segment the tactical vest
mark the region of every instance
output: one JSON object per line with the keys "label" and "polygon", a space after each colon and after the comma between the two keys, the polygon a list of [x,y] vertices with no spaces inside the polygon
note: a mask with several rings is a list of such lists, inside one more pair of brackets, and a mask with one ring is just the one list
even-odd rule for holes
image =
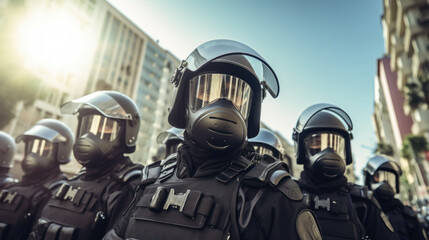
{"label": "tactical vest", "polygon": [[333,239],[337,240],[340,239],[368,239],[365,235],[365,230],[356,213],[349,193],[345,188],[334,192],[315,195],[316,194],[307,193],[303,188],[304,197],[306,200],[308,206],[316,215],[320,225],[323,238],[328,240]]}
{"label": "tactical vest", "polygon": [[10,188],[1,190],[0,195],[0,240],[13,239],[22,239],[26,238],[31,229],[36,212],[39,209],[36,209],[41,202],[44,201],[51,196],[51,190],[55,183],[46,186],[40,185],[35,185],[23,186],[18,184],[10,187]]}
{"label": "tactical vest", "polygon": [[130,167],[126,167],[120,171],[97,180],[89,181],[82,180],[82,176],[78,176],[71,180],[62,184],[60,188],[55,192],[53,197],[48,201],[30,235],[28,239],[76,240],[77,239],[101,239],[105,233],[108,219],[107,213],[111,211],[107,202],[109,189],[116,189],[118,186],[128,184],[132,179],[140,178],[141,174],[141,167],[137,164]]}
{"label": "tactical vest", "polygon": [[[279,161],[271,163],[260,162],[255,167],[255,163],[243,157],[232,161],[229,167],[215,177],[191,178],[177,179],[177,171],[181,172],[176,167],[176,153],[161,162],[147,166],[143,171],[143,178],[140,186],[141,190],[135,210],[129,222],[125,235],[125,239],[173,239],[177,240],[202,239],[208,240],[215,239],[239,239],[236,211],[236,202],[239,186],[244,182],[262,187],[269,185],[275,187],[284,193],[289,199],[302,200],[302,195],[297,186],[290,178],[289,173],[284,170],[283,163]],[[288,184],[292,183],[297,188],[291,188]],[[287,181],[281,181],[284,177]]]}

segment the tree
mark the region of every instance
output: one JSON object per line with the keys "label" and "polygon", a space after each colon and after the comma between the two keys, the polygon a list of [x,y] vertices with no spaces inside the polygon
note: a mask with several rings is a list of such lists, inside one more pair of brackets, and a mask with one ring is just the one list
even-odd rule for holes
{"label": "tree", "polygon": [[414,135],[411,134],[407,136],[403,142],[402,155],[405,158],[410,160],[414,156],[418,157],[418,154],[424,151],[428,151],[429,150],[429,146],[427,141],[425,137],[424,136]]}
{"label": "tree", "polygon": [[429,106],[429,74],[423,74],[418,77],[418,81],[414,82],[409,82],[405,84],[405,89],[404,91],[406,104],[413,110],[417,109],[420,105],[425,104]]}
{"label": "tree", "polygon": [[389,144],[388,144],[381,142],[382,143],[377,143],[377,146],[375,150],[374,149],[374,153],[378,154],[382,154],[390,156],[392,156],[394,155],[394,151],[393,147]]}

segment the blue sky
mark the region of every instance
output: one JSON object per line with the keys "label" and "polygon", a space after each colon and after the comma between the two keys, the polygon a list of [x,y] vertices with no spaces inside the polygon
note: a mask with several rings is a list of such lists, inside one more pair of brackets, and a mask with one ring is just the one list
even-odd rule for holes
{"label": "blue sky", "polygon": [[376,143],[371,117],[374,99],[374,77],[376,73],[376,60],[384,55],[383,39],[381,22],[382,8],[382,0],[363,0],[359,1],[343,0],[268,0],[264,1],[248,0],[227,0],[207,1],[185,0],[180,1],[160,0],[108,0],[111,3],[145,32],[180,59],[185,59],[194,48],[205,41],[222,38],[240,41],[250,46],[262,55],[275,71],[280,81],[280,96],[276,99],[266,99],[263,104],[262,120],[272,128],[278,130],[291,142],[291,133],[301,112],[307,107],[313,104],[323,102],[334,104],[344,109],[352,118],[354,125],[352,146],[355,158],[356,173],[360,174],[363,166],[371,155]]}

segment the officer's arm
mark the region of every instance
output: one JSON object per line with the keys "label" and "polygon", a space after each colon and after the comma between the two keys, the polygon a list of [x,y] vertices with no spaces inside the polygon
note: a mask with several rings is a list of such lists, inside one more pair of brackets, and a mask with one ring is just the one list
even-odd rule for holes
{"label": "officer's arm", "polygon": [[372,239],[385,239],[400,240],[399,235],[395,231],[392,225],[389,220],[388,216],[383,212],[379,206],[377,201],[375,199],[367,202],[368,206],[368,214],[366,219],[366,223],[364,223],[365,227],[367,231],[367,235]]}
{"label": "officer's arm", "polygon": [[423,228],[418,219],[417,215],[412,208],[408,206],[404,206],[403,211],[403,215],[406,222],[406,225],[409,237],[414,240],[428,240],[426,234],[426,233]]}
{"label": "officer's arm", "polygon": [[322,239],[319,226],[316,219],[314,213],[307,209],[303,201],[290,200],[282,196],[277,203],[272,205],[271,216],[271,225],[269,230],[269,234],[267,239],[284,239],[286,235],[288,238],[286,239],[313,240],[320,240]]}

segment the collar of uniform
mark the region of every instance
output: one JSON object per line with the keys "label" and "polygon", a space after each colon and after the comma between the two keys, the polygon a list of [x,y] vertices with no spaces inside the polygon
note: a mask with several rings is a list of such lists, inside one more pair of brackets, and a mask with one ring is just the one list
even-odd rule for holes
{"label": "collar of uniform", "polygon": [[113,173],[119,171],[132,162],[131,161],[128,157],[123,156],[119,156],[120,159],[114,159],[113,161],[107,162],[101,166],[94,168],[86,168],[86,172],[83,176],[83,177],[85,181],[89,181],[97,179],[103,179],[108,176],[109,176]]}
{"label": "collar of uniform", "polygon": [[177,156],[178,167],[177,173],[179,178],[187,178],[192,177],[196,178],[207,177],[216,175],[225,169],[229,166],[232,160],[239,157],[242,149],[238,149],[235,153],[232,153],[226,156],[215,156],[208,154],[202,154],[190,146],[186,144],[179,148]]}
{"label": "collar of uniform", "polygon": [[347,183],[347,178],[343,175],[341,175],[335,178],[329,179],[327,178],[321,179],[315,176],[310,172],[305,170],[301,172],[301,177],[299,181],[300,186],[307,190],[308,190],[314,193],[321,193],[332,192],[340,190],[342,190],[342,187],[346,185]]}

